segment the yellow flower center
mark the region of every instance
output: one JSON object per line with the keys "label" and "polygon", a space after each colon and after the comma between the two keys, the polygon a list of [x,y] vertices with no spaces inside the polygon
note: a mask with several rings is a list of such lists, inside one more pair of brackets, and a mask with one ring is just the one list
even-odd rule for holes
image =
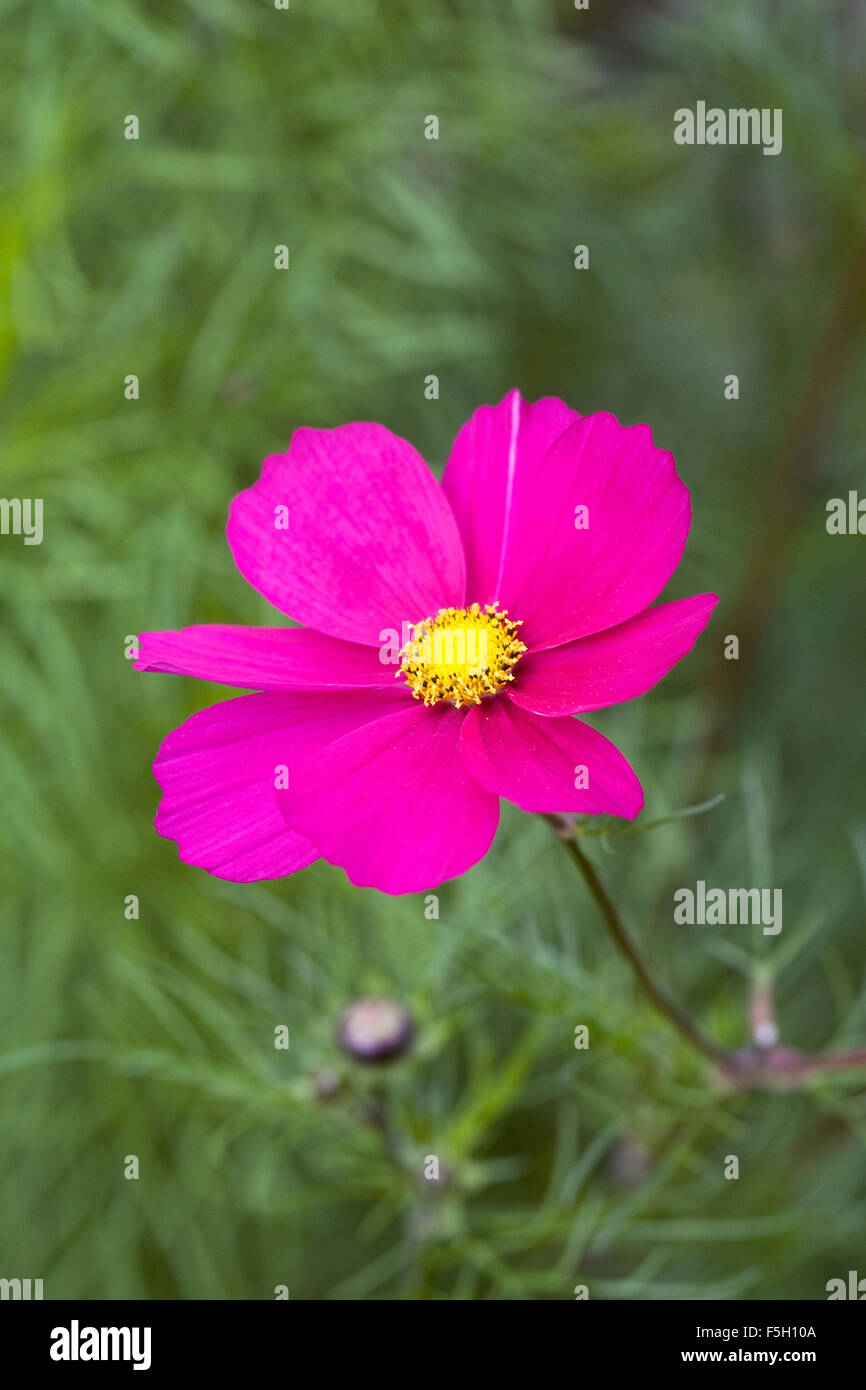
{"label": "yellow flower center", "polygon": [[512,669],[527,647],[516,638],[521,621],[512,620],[494,604],[484,607],[474,603],[465,609],[447,608],[417,624],[409,641],[400,653],[402,664],[397,676],[404,676],[416,699],[423,699],[425,706],[449,700],[456,707],[480,704],[483,698],[500,690],[513,679]]}

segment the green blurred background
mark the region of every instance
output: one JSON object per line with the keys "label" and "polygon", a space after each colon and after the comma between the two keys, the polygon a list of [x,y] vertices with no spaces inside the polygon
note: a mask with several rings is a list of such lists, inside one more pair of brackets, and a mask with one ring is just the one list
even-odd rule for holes
{"label": "green blurred background", "polygon": [[[488,860],[440,893],[440,920],[425,920],[423,900],[356,890],[324,863],[280,884],[229,885],[183,865],[151,826],[158,793],[149,768],[162,737],[192,712],[233,692],[180,678],[136,674],[123,654],[126,634],[203,622],[269,623],[273,613],[236,573],[223,536],[228,501],[297,427],[372,418],[412,440],[438,472],[463,419],[513,386],[651,425],[693,491],[694,529],[669,597],[713,589],[723,601],[694,654],[648,697],[593,718],[629,755],[647,789],[647,820],[724,792],[707,814],[588,843],[623,914],[659,973],[709,1030],[732,1047],[746,1044],[750,982],[773,975],[784,1042],[805,1049],[866,1043],[863,537],[826,534],[826,502],[866,483],[864,352],[865,5],[837,0],[592,4],[588,13],[548,0],[293,0],[285,13],[266,0],[2,0],[1,494],[45,499],[43,545],[0,536],[3,618],[0,1276],[44,1278],[46,1298],[272,1298],[278,1284],[300,1299],[571,1299],[579,1282],[597,1299],[822,1299],[828,1279],[866,1268],[866,1072],[783,1093],[725,1091],[638,994],[568,857],[539,820],[508,809]],[[340,1056],[332,1026],[347,1001],[370,992],[404,999],[419,1021],[413,1054],[373,1080]],[[697,881],[784,889],[785,929],[675,927],[671,893]],[[697,102],[784,109],[784,149],[676,147],[672,112]],[[325,1069],[343,1078],[336,1098],[316,1100],[311,1079]],[[371,1120],[371,1098],[389,1107],[390,1144]],[[450,1174],[438,1187],[422,1179],[428,1153]],[[740,662],[722,657],[727,633],[741,637]],[[575,244],[590,246],[590,270],[573,269]],[[739,1155],[740,1180],[722,1178],[725,1155]],[[740,400],[724,400],[726,374],[740,375]],[[573,1049],[576,1025],[590,1026],[590,1050]],[[126,115],[140,117],[140,140],[122,138]],[[274,270],[274,245],[285,243],[292,268]],[[439,142],[423,139],[427,114],[440,118]],[[140,1157],[140,1180],[123,1179],[127,1154]],[[276,1025],[290,1027],[290,1050],[274,1050]],[[139,895],[140,920],[124,918],[126,895]],[[129,373],[140,376],[140,400],[122,394]],[[424,399],[427,375],[439,376],[439,400]]]}

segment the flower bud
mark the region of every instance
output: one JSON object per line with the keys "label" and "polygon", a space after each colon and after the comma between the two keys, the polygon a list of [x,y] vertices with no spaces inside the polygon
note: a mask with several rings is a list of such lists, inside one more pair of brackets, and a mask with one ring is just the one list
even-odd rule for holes
{"label": "flower bud", "polygon": [[340,1018],[337,1029],[337,1040],[341,1048],[356,1060],[368,1063],[378,1063],[391,1060],[403,1054],[410,1047],[414,1034],[414,1025],[411,1015],[403,1006],[389,999],[370,998],[358,1001],[347,1008]]}
{"label": "flower bud", "polygon": [[326,1102],[331,1100],[338,1095],[343,1085],[343,1078],[333,1070],[327,1069],[321,1069],[315,1073],[310,1082],[312,1094],[317,1101]]}

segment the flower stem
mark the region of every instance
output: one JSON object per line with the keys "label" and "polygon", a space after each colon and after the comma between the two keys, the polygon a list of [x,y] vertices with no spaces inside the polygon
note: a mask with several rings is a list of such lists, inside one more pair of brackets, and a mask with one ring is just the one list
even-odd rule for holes
{"label": "flower stem", "polygon": [[595,867],[580,845],[573,818],[549,814],[543,816],[563,844],[582,876],[617,947],[628,961],[641,985],[655,1007],[693,1048],[713,1062],[728,1083],[738,1088],[798,1086],[822,1076],[866,1068],[866,1048],[854,1048],[838,1052],[808,1053],[776,1044],[776,1036],[756,1035],[755,1045],[738,1050],[725,1048],[707,1035],[655,978],[622,920]]}
{"label": "flower stem", "polygon": [[[734,1055],[707,1036],[654,977],[642,957],[636,944],[622,921],[616,908],[594,866],[581,847],[574,833],[561,837],[567,851],[577,866],[618,948],[628,961],[646,993],[656,1008],[693,1047],[718,1065],[730,1065]],[[545,817],[557,828],[558,824],[555,817]]]}

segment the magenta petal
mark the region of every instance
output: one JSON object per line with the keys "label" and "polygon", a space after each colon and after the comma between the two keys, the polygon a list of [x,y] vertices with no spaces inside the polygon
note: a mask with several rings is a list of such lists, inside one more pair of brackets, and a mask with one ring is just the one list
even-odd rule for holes
{"label": "magenta petal", "polygon": [[461,749],[470,774],[488,791],[507,798],[526,812],[551,813],[609,814],[630,819],[638,814],[643,804],[643,789],[626,759],[610,741],[589,726],[572,718],[544,719],[520,710],[510,699],[497,697],[469,711],[462,726]]}
{"label": "magenta petal", "polygon": [[377,424],[352,424],[329,430],[298,429],[287,453],[266,458],[259,482],[233,500],[227,529],[228,541],[242,575],[276,607],[303,624],[340,639],[378,646],[385,628],[401,632],[403,622],[414,624],[445,606],[463,605],[466,567],[456,523],[444,493],[414,447]]}
{"label": "magenta petal", "polygon": [[301,756],[308,756],[364,721],[394,708],[394,697],[384,692],[350,692],[318,694],[279,693],[249,695],[231,699],[195,714],[165,739],[154,763],[154,774],[164,793],[155,822],[159,833],[177,842],[180,858],[221,878],[242,882],[282,877],[308,865],[318,857],[318,850],[304,837],[289,829],[278,810],[276,784],[278,769],[291,766]]}
{"label": "magenta petal", "polygon": [[411,706],[350,733],[330,746],[322,755],[293,769],[289,789],[278,796],[287,824],[315,842],[324,857],[344,869],[353,883],[393,894],[424,892],[467,870],[489,850],[498,822],[498,799],[482,790],[469,775],[458,750],[463,714],[447,706],[429,709],[414,701]]}
{"label": "magenta petal", "polygon": [[144,632],[139,638],[139,655],[134,664],[137,670],[188,675],[218,683],[256,690],[314,690],[395,687],[396,663],[382,663],[379,652],[372,647],[346,642],[304,628],[257,628],[221,625],[200,625],[172,631]]}
{"label": "magenta petal", "polygon": [[661,680],[694,645],[718,601],[716,595],[704,594],[647,609],[636,617],[604,631],[555,648],[528,653],[520,660],[509,695],[517,705],[543,716],[560,716],[602,708],[640,696]]}
{"label": "magenta petal", "polygon": [[677,474],[672,454],[655,447],[648,426],[622,427],[611,414],[598,413],[573,423],[551,446],[537,474],[532,497],[525,502],[516,521],[517,530],[500,597],[510,616],[524,620],[521,637],[531,650],[555,646],[621,623],[644,609],[656,598],[680,560],[690,524],[689,492]]}
{"label": "magenta petal", "polygon": [[536,477],[547,449],[580,416],[557,398],[545,398],[533,403],[523,401],[518,390],[513,390],[497,405],[480,407],[461,429],[453,445],[442,484],[457,519],[466,552],[467,576],[466,600],[486,604],[498,599],[522,512],[532,502]]}

